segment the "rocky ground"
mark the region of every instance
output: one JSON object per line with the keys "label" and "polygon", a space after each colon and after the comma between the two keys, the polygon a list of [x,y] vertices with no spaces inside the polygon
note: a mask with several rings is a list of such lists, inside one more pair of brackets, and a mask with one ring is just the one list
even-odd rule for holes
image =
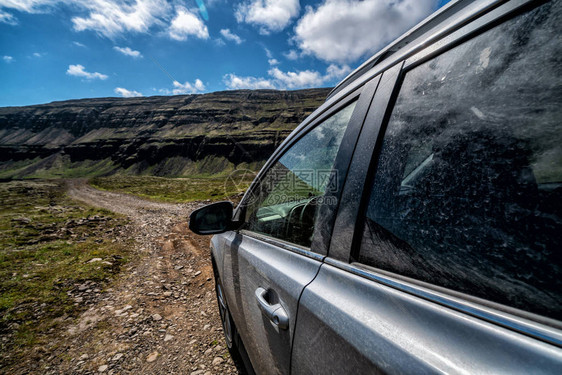
{"label": "rocky ground", "polygon": [[77,319],[61,325],[61,329],[47,345],[36,349],[26,362],[10,370],[15,374],[39,373],[44,374],[188,374],[196,375],[225,374],[238,372],[225,346],[215,298],[213,276],[209,253],[209,238],[195,235],[188,230],[187,219],[190,212],[203,203],[173,204],[150,202],[132,196],[97,190],[78,180],[69,182],[68,194],[74,199],[130,216],[132,224],[124,230],[138,242],[135,257],[122,272],[122,276],[103,291],[93,281],[78,285],[70,293],[77,303],[86,306],[86,311]]}

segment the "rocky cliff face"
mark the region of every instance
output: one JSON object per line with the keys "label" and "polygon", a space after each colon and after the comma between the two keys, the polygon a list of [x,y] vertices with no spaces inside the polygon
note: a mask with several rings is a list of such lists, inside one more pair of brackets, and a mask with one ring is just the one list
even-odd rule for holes
{"label": "rocky cliff face", "polygon": [[330,89],[312,89],[298,91],[250,90],[230,91],[196,95],[135,98],[108,98],[75,100],[23,107],[0,107],[0,178],[75,176],[105,175],[114,173],[151,174],[161,176],[178,176],[196,174],[220,174],[238,167],[255,169],[259,167],[290,132],[295,127],[324,101]]}

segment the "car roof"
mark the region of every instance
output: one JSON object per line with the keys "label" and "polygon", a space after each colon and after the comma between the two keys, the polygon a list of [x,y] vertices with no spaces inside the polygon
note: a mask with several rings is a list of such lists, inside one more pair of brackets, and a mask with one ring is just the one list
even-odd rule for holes
{"label": "car roof", "polygon": [[395,40],[379,51],[351,73],[336,86],[328,95],[326,101],[327,101],[355,81],[362,77],[366,76],[374,68],[402,50],[408,49],[417,42],[432,39],[432,36],[436,36],[443,37],[463,26],[476,17],[503,3],[507,2],[507,0],[453,0],[432,14]]}

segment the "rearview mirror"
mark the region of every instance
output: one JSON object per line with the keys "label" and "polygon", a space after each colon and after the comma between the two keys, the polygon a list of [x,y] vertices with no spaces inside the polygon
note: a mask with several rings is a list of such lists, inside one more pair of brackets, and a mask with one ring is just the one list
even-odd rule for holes
{"label": "rearview mirror", "polygon": [[233,211],[233,203],[228,201],[223,201],[207,205],[192,212],[190,216],[189,227],[194,233],[203,235],[218,234],[233,229],[233,223],[232,219]]}

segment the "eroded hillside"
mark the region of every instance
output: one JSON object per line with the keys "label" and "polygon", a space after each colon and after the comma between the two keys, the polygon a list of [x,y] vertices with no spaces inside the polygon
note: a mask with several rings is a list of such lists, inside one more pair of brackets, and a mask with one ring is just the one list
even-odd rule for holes
{"label": "eroded hillside", "polygon": [[65,101],[33,106],[0,108],[0,178],[45,177],[69,177],[107,175],[116,173],[137,174],[148,174],[160,176],[182,176],[194,174],[215,174],[227,172],[237,167],[257,169],[289,133],[326,99],[329,89],[310,89],[297,91],[251,90],[229,91],[195,95],[130,98],[102,98]]}

